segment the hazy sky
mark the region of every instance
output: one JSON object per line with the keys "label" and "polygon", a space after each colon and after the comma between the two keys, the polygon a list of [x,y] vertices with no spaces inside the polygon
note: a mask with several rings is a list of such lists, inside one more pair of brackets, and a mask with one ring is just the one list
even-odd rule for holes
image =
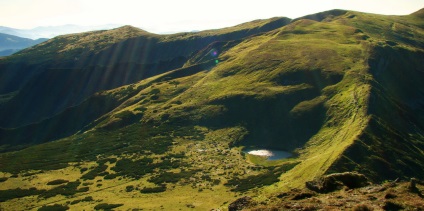
{"label": "hazy sky", "polygon": [[403,15],[411,13],[424,7],[424,0],[289,0],[246,0],[242,1],[230,0],[155,0],[151,1],[139,0],[118,0],[114,1],[106,0],[0,0],[0,26],[5,26],[17,28],[33,28],[39,26],[52,26],[69,24],[86,25],[118,24],[133,25],[157,33],[208,29],[225,27],[256,19],[261,19],[279,16],[294,18],[309,14],[336,8],[383,14]]}

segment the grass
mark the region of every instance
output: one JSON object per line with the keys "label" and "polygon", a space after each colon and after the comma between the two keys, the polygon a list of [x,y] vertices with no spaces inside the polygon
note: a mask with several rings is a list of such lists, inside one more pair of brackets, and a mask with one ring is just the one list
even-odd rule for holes
{"label": "grass", "polygon": [[[133,85],[107,91],[117,99],[124,99],[120,105],[91,124],[88,130],[60,140],[0,155],[2,171],[19,174],[18,178],[10,178],[2,183],[5,187],[28,180],[28,185],[46,184],[49,180],[42,183],[38,173],[24,176],[29,169],[43,170],[48,174],[75,167],[74,177],[92,180],[81,189],[79,180],[64,178],[71,182],[48,189],[33,189],[43,203],[81,197],[83,193],[101,201],[81,201],[68,205],[73,209],[108,209],[116,205],[124,210],[132,208],[155,209],[187,209],[187,203],[198,209],[224,208],[240,194],[253,195],[260,199],[270,194],[304,186],[305,182],[330,172],[359,170],[379,178],[385,174],[400,175],[412,175],[421,173],[415,160],[422,150],[422,137],[417,133],[420,129],[407,121],[422,123],[419,110],[417,120],[404,114],[412,114],[409,105],[413,105],[422,90],[419,83],[420,73],[410,73],[421,64],[417,58],[421,58],[420,39],[414,44],[407,39],[401,39],[403,31],[411,31],[420,35],[422,29],[406,17],[390,17],[350,12],[333,17],[323,17],[327,21],[299,20],[273,31],[233,42],[217,43],[198,53],[182,68],[141,81]],[[296,153],[295,157],[278,161],[267,161],[256,156],[242,155],[240,148],[245,145],[287,149]],[[377,71],[382,58],[397,58],[400,62],[392,62],[393,68]],[[21,190],[11,188],[12,197],[20,197],[28,204],[34,203]],[[221,50],[215,64],[206,54],[215,47]],[[180,34],[160,42],[170,42],[192,36],[191,34]],[[412,86],[390,86],[399,80]],[[13,198],[6,198],[6,204],[12,206]],[[401,123],[390,121],[391,116]],[[383,104],[374,104],[373,98]],[[258,27],[268,23],[258,22]],[[412,57],[413,63],[405,65]],[[403,67],[405,72],[396,74]],[[395,56],[400,52],[405,57]],[[396,110],[400,114],[390,114]],[[402,137],[408,137],[407,143]]]}
{"label": "grass", "polygon": [[165,183],[176,183],[183,179],[187,179],[186,180],[190,179],[190,177],[194,176],[197,171],[190,171],[180,170],[182,171],[178,173],[168,172],[164,172],[160,174],[149,179],[148,181],[153,183],[157,185],[161,185]]}
{"label": "grass", "polygon": [[[89,32],[85,33],[65,35],[59,36],[49,40],[37,46],[37,48],[33,47],[20,52],[15,57],[11,58],[13,60],[17,58],[21,59],[24,58],[30,61],[40,63],[44,62],[56,57],[55,55],[57,52],[61,52],[60,59],[65,61],[74,60],[74,55],[79,54],[83,57],[86,54],[99,51],[113,44],[132,38],[140,36],[155,37],[154,35],[133,27],[125,26],[113,30]],[[43,54],[39,53],[43,52]]]}
{"label": "grass", "polygon": [[241,179],[237,178],[230,180],[225,184],[226,186],[233,187],[231,191],[243,192],[253,188],[256,188],[264,186],[273,184],[279,181],[279,179],[278,179],[280,175],[273,172],[266,172],[268,173],[261,174],[254,176],[250,176],[246,178]]}

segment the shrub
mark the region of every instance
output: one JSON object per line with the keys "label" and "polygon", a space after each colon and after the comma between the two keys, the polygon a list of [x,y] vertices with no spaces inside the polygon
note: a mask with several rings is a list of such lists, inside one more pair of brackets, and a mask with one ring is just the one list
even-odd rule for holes
{"label": "shrub", "polygon": [[79,200],[75,200],[69,203],[72,205],[75,204],[82,202],[89,202],[94,201],[93,197],[92,196],[88,196],[84,198]]}
{"label": "shrub", "polygon": [[138,111],[142,111],[143,112],[147,110],[147,108],[143,107],[139,107],[133,110]]}
{"label": "shrub", "polygon": [[112,163],[116,163],[117,159],[118,158],[107,158],[99,160],[97,162],[99,166],[101,166],[107,163],[108,162],[112,164]]}
{"label": "shrub", "polygon": [[109,174],[105,176],[104,177],[105,180],[110,180],[115,178],[119,176],[116,174]]}
{"label": "shrub", "polygon": [[155,166],[160,169],[174,169],[182,167],[180,166],[185,166],[186,164],[181,162],[180,160],[175,160],[171,162],[171,160],[166,158],[162,161],[163,162],[157,163],[156,162]]}
{"label": "shrub", "polygon": [[80,201],[87,202],[94,201],[93,197],[92,196],[88,196],[83,199]]}
{"label": "shrub", "polygon": [[142,193],[148,194],[149,193],[154,193],[165,192],[167,188],[166,189],[166,185],[162,184],[161,186],[150,188],[144,188],[141,190],[139,191]]}
{"label": "shrub", "polygon": [[180,105],[182,104],[182,102],[178,100],[174,102],[175,104]]}
{"label": "shrub", "polygon": [[142,159],[134,161],[130,159],[124,159],[117,161],[116,165],[111,169],[114,170],[119,175],[130,177],[135,179],[139,179],[144,175],[148,173],[152,173],[155,167],[152,163],[153,163],[153,159],[149,158],[142,158]]}
{"label": "shrub", "polygon": [[8,180],[8,178],[6,177],[1,177],[0,180],[0,182],[4,182]]}
{"label": "shrub", "polygon": [[89,187],[84,187],[77,189],[77,192],[85,192],[89,191]]}
{"label": "shrub", "polygon": [[65,211],[69,209],[69,207],[64,205],[56,204],[52,205],[48,205],[42,206],[42,207],[37,210],[39,211]]}
{"label": "shrub", "polygon": [[93,208],[96,210],[111,210],[118,207],[122,206],[124,204],[112,204],[102,203],[97,205]]}
{"label": "shrub", "polygon": [[0,190],[0,202],[3,202],[12,199],[16,198],[20,198],[33,195],[38,195],[46,191],[44,190],[37,190],[36,188],[24,189],[17,188],[17,189]]}
{"label": "shrub", "polygon": [[159,94],[160,92],[160,90],[156,88],[154,90],[153,88],[150,92],[150,94],[155,95],[155,94]]}
{"label": "shrub", "polygon": [[54,188],[50,190],[48,190],[42,193],[39,197],[48,198],[49,198],[53,197],[57,195],[70,196],[80,192],[84,192],[88,191],[88,187],[80,188],[82,189],[77,189],[80,184],[82,184],[78,181],[74,181],[76,182],[70,182],[65,185],[61,185]]}
{"label": "shrub", "polygon": [[68,180],[58,179],[56,180],[54,180],[47,183],[47,185],[57,185],[65,183],[66,183],[70,182]]}
{"label": "shrub", "polygon": [[100,165],[83,175],[81,178],[85,180],[87,179],[91,180],[95,178],[97,176],[99,176],[99,174],[105,171],[108,167],[107,165],[103,164],[104,165]]}
{"label": "shrub", "polygon": [[128,185],[130,186],[126,186],[126,192],[130,192],[134,190],[134,186],[132,185]]}

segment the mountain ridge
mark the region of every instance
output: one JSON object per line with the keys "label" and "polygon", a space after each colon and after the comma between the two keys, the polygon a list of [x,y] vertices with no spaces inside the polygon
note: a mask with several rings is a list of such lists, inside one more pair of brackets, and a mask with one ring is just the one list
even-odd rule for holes
{"label": "mountain ridge", "polygon": [[[359,12],[334,10],[316,14],[294,21],[282,20],[283,26],[250,35],[246,29],[214,34],[199,38],[195,36],[211,32],[180,34],[159,38],[152,35],[152,43],[157,42],[156,48],[145,47],[145,43],[133,38],[113,45],[104,51],[120,53],[127,62],[144,54],[131,53],[134,49],[125,46],[139,46],[149,59],[168,58],[172,51],[163,50],[164,54],[157,56],[156,49],[174,49],[173,53],[184,56],[175,68],[161,72],[129,84],[101,91],[35,125],[0,132],[2,144],[14,141],[19,144],[50,142],[0,154],[1,168],[7,175],[18,174],[18,178],[8,178],[5,184],[9,187],[28,178],[24,174],[35,170],[36,174],[56,175],[63,170],[69,174],[61,177],[73,182],[83,178],[91,182],[80,186],[88,191],[89,195],[106,203],[122,203],[122,209],[134,208],[133,202],[144,204],[158,195],[170,201],[150,203],[151,208],[176,208],[193,207],[204,209],[228,207],[226,202],[242,195],[251,196],[260,201],[270,195],[305,187],[305,183],[335,172],[355,171],[367,177],[371,183],[397,179],[423,178],[424,142],[424,89],[422,84],[424,61],[424,30],[421,19],[412,14],[407,16],[385,16]],[[242,152],[244,147],[252,147],[283,150],[292,153],[291,157],[274,161]],[[95,203],[66,204],[74,208],[93,208]],[[54,201],[65,205],[67,198],[58,193]],[[46,184],[37,177],[25,183],[29,188],[34,183]],[[171,199],[178,192],[183,205]],[[24,197],[28,205],[41,204]],[[11,207],[17,206],[12,199],[4,204]],[[205,41],[198,49],[189,51],[201,41]],[[37,190],[56,190],[38,185]],[[145,193],[153,190],[158,191],[154,197]],[[98,183],[112,189],[99,190]],[[122,198],[113,193],[121,190]],[[77,191],[71,197],[81,197]],[[45,203],[52,203],[46,198],[41,198]],[[226,38],[218,41],[209,37]],[[240,34],[244,35],[236,39],[230,39]],[[110,194],[101,198],[100,193]],[[262,24],[252,27],[258,29]]]}
{"label": "mountain ridge", "polygon": [[[228,29],[195,33],[187,33],[171,35],[155,35],[136,28],[128,26],[108,31],[102,31],[56,37],[36,48],[29,48],[0,62],[4,65],[4,81],[0,91],[7,92],[12,92],[24,84],[35,84],[29,83],[32,77],[57,69],[69,69],[63,72],[79,72],[84,75],[77,76],[76,80],[104,80],[106,84],[100,84],[99,88],[86,89],[79,99],[71,100],[71,104],[64,104],[65,106],[77,104],[94,92],[104,89],[109,89],[137,81],[145,77],[151,76],[183,66],[189,56],[196,51],[205,47],[211,42],[222,40],[229,40],[252,35],[261,30],[269,30],[279,26],[272,25],[275,21],[284,20],[277,24],[287,24],[289,19],[279,19],[270,21],[271,25],[262,26],[261,24],[268,24],[268,19],[254,23],[252,29],[246,29],[246,25],[242,26],[236,26],[234,32]],[[11,80],[12,75],[19,75],[20,69],[16,70],[15,65],[19,66],[26,65],[26,78],[21,76],[18,80]],[[20,102],[12,103],[8,108],[0,109],[5,111],[4,115],[8,115],[7,110],[14,107],[30,106],[30,102]],[[78,43],[67,46],[66,41],[79,37],[90,44]],[[43,112],[38,112],[34,115],[41,115],[31,120],[25,124],[47,118]],[[116,41],[107,40],[104,36],[119,34]],[[20,88],[33,92],[39,87],[34,85]],[[36,63],[20,63],[14,61],[36,61]],[[104,71],[108,73],[110,77],[102,79]],[[10,126],[17,127],[9,119],[3,125],[7,122]],[[42,76],[38,81],[43,88],[43,81]],[[128,71],[127,76],[119,73],[123,71]],[[56,51],[60,51],[63,56],[57,56]],[[58,86],[63,86],[67,82],[58,84]],[[28,93],[22,99],[28,99]],[[113,74],[119,78],[112,79]],[[64,107],[59,107],[58,111],[63,110]],[[181,44],[186,46],[180,49]],[[34,109],[34,101],[31,108]],[[51,108],[54,112],[57,108]],[[94,42],[95,38],[100,41]],[[15,100],[20,98],[16,96]]]}

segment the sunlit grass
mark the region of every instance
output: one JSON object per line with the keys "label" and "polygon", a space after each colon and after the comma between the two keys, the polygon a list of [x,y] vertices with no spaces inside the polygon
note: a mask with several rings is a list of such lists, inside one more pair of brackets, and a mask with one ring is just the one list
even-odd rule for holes
{"label": "sunlit grass", "polygon": [[[343,165],[344,160],[356,160],[347,150],[367,144],[376,153],[365,158],[373,161],[388,162],[382,158],[384,142],[372,133],[385,131],[389,134],[379,136],[394,143],[390,136],[396,136],[399,132],[392,129],[396,123],[391,123],[382,113],[394,108],[401,110],[397,103],[408,89],[413,94],[413,89],[387,85],[401,77],[378,78],[370,61],[376,57],[376,49],[423,53],[421,48],[423,32],[416,18],[383,16],[350,12],[336,17],[329,17],[321,22],[310,20],[299,20],[275,30],[228,44],[217,57],[218,63],[204,55],[210,51],[200,51],[184,67],[149,78],[130,85],[98,93],[115,99],[120,104],[75,135],[53,142],[31,147],[20,151],[1,154],[2,171],[16,173],[15,179],[8,173],[3,174],[8,178],[1,183],[4,189],[26,188],[53,189],[47,183],[57,179],[72,181],[87,179],[88,193],[77,192],[69,198],[60,195],[38,201],[32,196],[8,201],[3,205],[7,208],[21,209],[55,203],[69,204],[65,201],[78,200],[90,196],[96,201],[84,201],[71,205],[71,209],[92,209],[99,204],[123,204],[119,209],[141,208],[146,209],[201,209],[224,208],[241,194],[255,195],[257,199],[263,199],[269,194],[291,189],[304,187],[305,182],[333,171],[344,170],[361,170],[365,166],[370,174],[375,175],[379,173],[377,168],[360,160],[350,169]],[[241,153],[241,147],[246,144],[286,149],[297,155],[286,159],[269,161],[262,157]],[[192,38],[210,33],[224,34],[232,32],[229,28],[216,32],[210,32],[179,34],[160,39],[163,43]],[[231,30],[238,31],[251,27],[262,27],[268,21],[259,21],[248,25],[238,26]],[[372,111],[371,106],[373,97],[382,101],[381,111]],[[419,148],[422,137],[412,134],[416,143],[412,148]],[[409,83],[418,84],[419,79],[411,73]],[[129,36],[137,36],[141,32],[130,28]],[[401,37],[418,37],[412,42]],[[112,157],[116,162],[101,162]],[[29,170],[34,170],[35,174],[25,176]],[[66,46],[66,51],[71,50],[76,46]],[[78,44],[90,41],[89,36]],[[384,92],[390,93],[389,97],[382,97]],[[407,58],[419,57],[412,53]],[[108,45],[99,41],[99,46]]]}

